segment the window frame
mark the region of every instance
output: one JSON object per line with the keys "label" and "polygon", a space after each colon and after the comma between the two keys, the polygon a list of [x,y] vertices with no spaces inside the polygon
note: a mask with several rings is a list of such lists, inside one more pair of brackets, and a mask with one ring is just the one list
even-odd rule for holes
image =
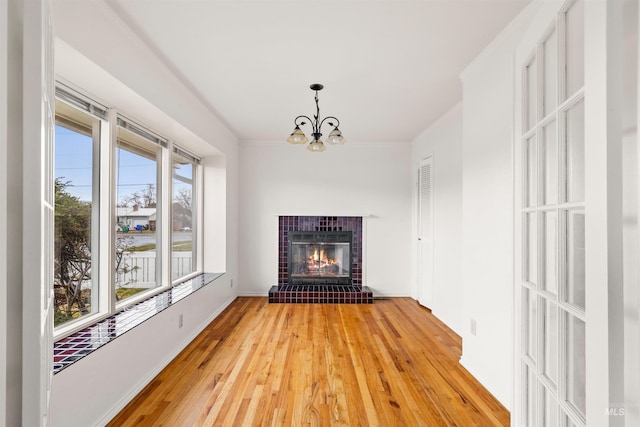
{"label": "window frame", "polygon": [[[109,121],[105,120],[106,109],[102,109],[87,101],[78,94],[71,92],[66,88],[56,87],[56,95],[55,102],[60,101],[73,110],[73,114],[85,114],[92,122],[92,127],[85,132],[92,137],[92,173],[91,180],[92,184],[91,229],[90,239],[92,247],[99,249],[91,251],[91,261],[92,269],[97,267],[97,271],[91,273],[91,300],[91,312],[86,315],[66,322],[58,326],[54,326],[54,340],[70,334],[80,329],[86,325],[100,320],[105,317],[103,313],[106,306],[104,286],[101,286],[103,273],[102,272],[107,264],[100,257],[100,249],[102,238],[100,230],[104,215],[105,199],[102,186],[96,172],[99,168],[100,159],[102,154],[103,138]],[[76,128],[82,125],[73,125],[69,117],[60,125],[60,115],[55,111],[54,118],[55,125],[79,132]],[[55,233],[55,202],[54,205],[54,221],[51,233]],[[93,230],[94,224],[97,224],[97,230]],[[55,159],[55,147],[52,151]],[[52,171],[55,176],[55,166]]]}
{"label": "window frame", "polygon": [[[202,273],[203,269],[202,254],[202,202],[203,173],[200,158],[172,140],[152,130],[113,107],[107,107],[65,83],[57,81],[55,99],[99,120],[100,125],[92,130],[94,141],[92,180],[94,195],[92,202],[92,225],[97,224],[97,231],[92,234],[92,246],[97,249],[92,251],[92,258],[98,261],[98,272],[92,272],[93,289],[98,289],[95,303],[92,289],[92,313],[54,327],[53,336],[55,341],[59,340],[171,288]],[[116,213],[117,200],[116,177],[116,154],[119,125],[158,145],[156,203],[157,228],[156,263],[157,286],[120,301],[116,301],[115,256],[117,218]],[[191,156],[194,161],[192,198],[193,212],[192,226],[194,243],[192,255],[193,272],[172,281],[172,257],[171,236],[173,189],[173,156],[176,151]]]}
{"label": "window frame", "polygon": [[[165,256],[164,243],[168,241],[163,232],[164,219],[166,210],[165,206],[167,181],[164,175],[168,173],[165,166],[167,154],[168,141],[133,121],[125,117],[120,113],[116,113],[116,130],[112,139],[114,172],[110,179],[114,195],[114,209],[118,208],[118,185],[117,178],[118,174],[116,157],[120,142],[125,140],[118,135],[119,129],[123,129],[127,133],[133,134],[134,138],[140,137],[145,141],[139,141],[144,145],[148,145],[150,151],[154,151],[156,166],[156,238],[156,250],[154,274],[156,286],[143,291],[119,301],[115,298],[116,284],[114,279],[111,292],[114,296],[113,309],[114,313],[163,291],[169,288],[171,284],[167,280],[167,273],[164,267],[166,263]],[[112,240],[111,254],[114,258],[112,266],[112,272],[115,268],[116,235]],[[110,219],[114,222],[112,226],[114,233],[117,226],[117,215],[113,215]],[[133,153],[133,151],[122,147],[127,150]]]}
{"label": "window frame", "polygon": [[[176,144],[172,144],[170,157],[172,173],[174,157],[180,157],[190,162],[192,166],[191,224],[192,232],[192,272],[174,279],[172,270],[170,276],[172,284],[175,285],[184,281],[192,278],[201,273],[202,259],[202,243],[200,222],[202,205],[201,201],[202,173],[201,158],[193,154],[189,151]],[[171,250],[168,250],[171,264],[173,259],[173,227],[169,226],[170,234]],[[171,206],[173,207],[173,196],[175,195],[173,185],[173,172],[171,175]],[[173,224],[173,208],[170,208],[171,218],[170,224]]]}

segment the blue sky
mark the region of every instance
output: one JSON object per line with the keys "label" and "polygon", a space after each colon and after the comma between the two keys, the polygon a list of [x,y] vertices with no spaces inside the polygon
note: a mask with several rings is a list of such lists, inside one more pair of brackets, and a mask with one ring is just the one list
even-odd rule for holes
{"label": "blue sky", "polygon": [[[69,193],[84,201],[91,201],[92,183],[92,138],[60,126],[56,126],[55,141],[55,176],[65,182],[69,182],[67,189]],[[118,202],[123,197],[145,188],[150,184],[156,185],[156,162],[123,149],[117,149],[117,162]],[[179,169],[181,175],[191,178],[191,168],[183,167]],[[174,185],[185,185],[178,182],[174,181]]]}

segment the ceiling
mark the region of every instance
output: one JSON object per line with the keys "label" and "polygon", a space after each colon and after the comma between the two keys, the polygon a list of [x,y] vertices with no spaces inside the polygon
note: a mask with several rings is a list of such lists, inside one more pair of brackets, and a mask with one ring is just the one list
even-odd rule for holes
{"label": "ceiling", "polygon": [[294,117],[315,114],[314,92],[308,88],[311,83],[322,83],[325,89],[319,92],[320,116],[332,115],[339,118],[346,141],[363,142],[410,142],[462,98],[462,88],[459,74],[524,7],[529,0],[423,0],[419,1],[365,0],[222,1],[214,0],[111,0],[106,2],[212,111],[222,119],[241,141],[282,141],[292,130]]}

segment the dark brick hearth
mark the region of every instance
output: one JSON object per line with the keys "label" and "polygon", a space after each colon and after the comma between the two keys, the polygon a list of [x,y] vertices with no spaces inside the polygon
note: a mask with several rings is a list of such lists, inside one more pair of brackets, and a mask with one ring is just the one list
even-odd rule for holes
{"label": "dark brick hearth", "polygon": [[[362,234],[363,230],[362,217],[296,216],[280,216],[278,233],[279,245],[278,285],[272,287],[269,291],[269,303],[333,303],[356,304],[368,304],[373,303],[373,293],[368,287],[362,285]],[[326,285],[293,285],[289,283],[288,262],[289,233],[295,231],[352,231],[352,244],[351,285],[330,284]]]}
{"label": "dark brick hearth", "polygon": [[329,285],[314,286],[302,285],[286,285],[281,287],[277,286],[273,286],[269,292],[269,303],[290,303],[341,304],[373,304],[373,295],[367,286],[351,286]]}

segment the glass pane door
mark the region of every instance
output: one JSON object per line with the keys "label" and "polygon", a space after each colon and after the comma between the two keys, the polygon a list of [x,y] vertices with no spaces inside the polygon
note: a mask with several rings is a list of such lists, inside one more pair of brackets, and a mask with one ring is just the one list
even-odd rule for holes
{"label": "glass pane door", "polygon": [[585,149],[583,0],[568,1],[556,16],[556,20],[539,39],[535,48],[521,64],[522,116],[522,133],[517,150],[521,163],[518,167],[521,201],[519,225],[522,245],[519,252],[521,317],[520,362],[521,424],[528,426],[586,426],[585,281]]}

